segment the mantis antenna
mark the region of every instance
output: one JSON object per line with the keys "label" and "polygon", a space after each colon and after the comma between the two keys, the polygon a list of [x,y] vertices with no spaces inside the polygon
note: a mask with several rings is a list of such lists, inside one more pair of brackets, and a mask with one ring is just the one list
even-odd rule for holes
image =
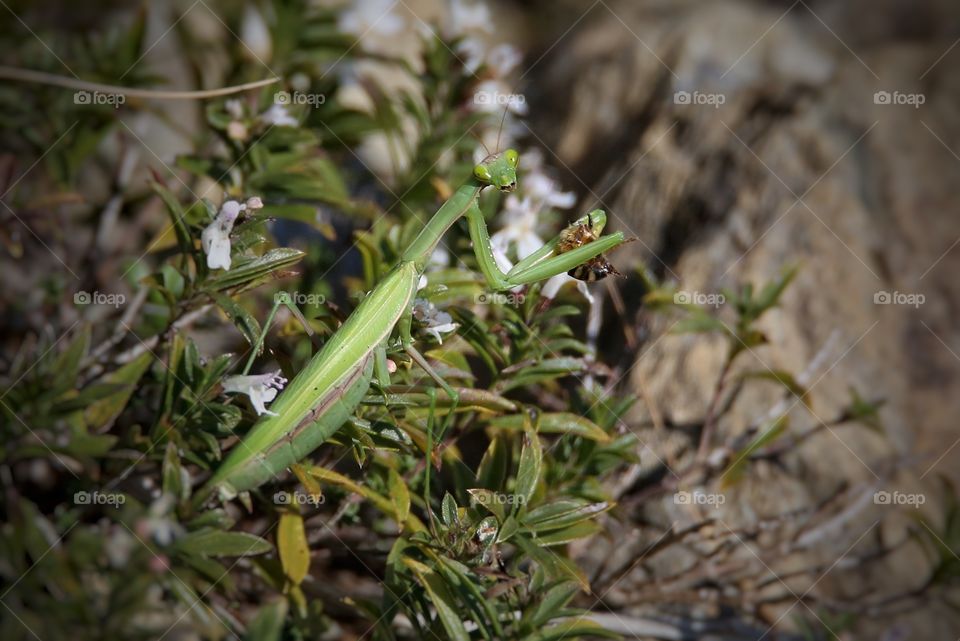
{"label": "mantis antenna", "polygon": [[502,115],[498,131],[497,139],[496,143],[496,147],[499,152],[501,136],[506,116],[509,108],[509,104],[505,105],[503,115]]}
{"label": "mantis antenna", "polygon": [[486,152],[488,156],[492,154],[488,148],[485,143],[479,135],[478,136],[472,127],[469,132],[474,139],[479,142]]}

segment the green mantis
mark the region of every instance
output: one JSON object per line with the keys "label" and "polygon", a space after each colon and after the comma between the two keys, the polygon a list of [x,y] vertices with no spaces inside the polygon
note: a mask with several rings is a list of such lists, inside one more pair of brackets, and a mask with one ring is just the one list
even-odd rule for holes
{"label": "green mantis", "polygon": [[511,149],[489,156],[474,168],[473,176],[446,201],[402,254],[399,262],[365,298],[331,338],[270,406],[277,416],[264,416],[241,442],[237,444],[197,496],[201,501],[215,491],[225,498],[255,488],[305,457],[330,437],[349,419],[367,392],[375,374],[384,386],[389,382],[384,351],[396,326],[403,349],[451,398],[455,407],[459,396],[434,370],[413,344],[411,333],[412,308],[419,281],[429,258],[446,231],[461,217],[466,217],[478,265],[489,286],[496,292],[536,282],[568,271],[624,242],[622,232],[600,237],[607,218],[603,210],[595,210],[572,224],[588,226],[596,240],[561,254],[558,250],[560,235],[504,273],[496,263],[484,217],[477,203],[481,190],[488,186],[511,192],[517,185],[518,152]]}

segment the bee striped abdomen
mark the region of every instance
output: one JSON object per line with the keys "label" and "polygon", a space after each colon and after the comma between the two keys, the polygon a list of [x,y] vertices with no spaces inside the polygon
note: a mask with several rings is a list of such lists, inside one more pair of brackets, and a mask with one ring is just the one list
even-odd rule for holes
{"label": "bee striped abdomen", "polygon": [[578,280],[589,282],[593,282],[601,280],[612,274],[619,276],[621,275],[606,258],[602,256],[598,256],[576,267],[568,272],[568,275]]}

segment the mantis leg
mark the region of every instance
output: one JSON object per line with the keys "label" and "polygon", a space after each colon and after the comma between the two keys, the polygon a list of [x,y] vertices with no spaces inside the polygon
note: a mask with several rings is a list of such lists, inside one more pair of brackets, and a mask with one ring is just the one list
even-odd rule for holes
{"label": "mantis leg", "polygon": [[386,388],[390,383],[389,373],[386,355],[386,350],[384,345],[380,345],[375,349],[374,356],[374,367],[375,379],[381,389]]}
{"label": "mantis leg", "polygon": [[[552,238],[539,249],[531,254],[518,261],[510,273],[517,272],[522,272],[545,259],[555,255],[557,246],[563,237],[563,231]],[[585,224],[590,228],[595,237],[600,237],[607,220],[605,211],[601,209],[595,209],[569,224],[568,229],[575,228]]]}
{"label": "mantis leg", "polygon": [[451,399],[451,407],[444,420],[438,439],[445,433],[459,403],[459,393],[444,380],[433,368],[425,357],[414,347],[411,330],[412,326],[412,309],[400,319],[399,328],[402,343],[404,350],[411,358],[417,364],[426,372]]}
{"label": "mantis leg", "polygon": [[454,409],[459,401],[459,393],[449,385],[433,368],[422,354],[412,345],[408,345],[404,347],[407,353],[448,395],[451,399]]}
{"label": "mantis leg", "polygon": [[457,407],[459,403],[459,393],[449,385],[433,368],[422,354],[412,345],[405,346],[405,350],[410,356],[444,391],[451,398],[451,406],[445,417],[439,432],[436,437],[437,444],[441,441],[454,416]]}
{"label": "mantis leg", "polygon": [[[604,237],[562,254],[552,255],[559,237],[546,244],[505,274],[496,263],[483,214],[475,203],[466,212],[471,237],[479,266],[492,289],[499,290],[509,289],[516,286],[534,283],[568,271],[590,259],[611,249],[625,241],[622,231]],[[590,217],[596,213],[591,211]]]}

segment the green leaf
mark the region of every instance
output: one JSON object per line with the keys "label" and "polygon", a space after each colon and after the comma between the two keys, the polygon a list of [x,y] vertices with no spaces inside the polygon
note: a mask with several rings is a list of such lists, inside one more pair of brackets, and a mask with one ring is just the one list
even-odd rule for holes
{"label": "green leaf", "polygon": [[194,246],[192,238],[186,224],[184,211],[179,201],[172,193],[159,183],[154,181],[150,181],[150,186],[159,196],[166,206],[176,238],[182,253],[191,254],[194,250]]}
{"label": "green leaf", "polygon": [[177,298],[182,297],[184,289],[185,283],[184,277],[179,271],[169,264],[165,264],[161,269],[163,280],[164,288],[170,292]]}
{"label": "green leaf", "polygon": [[256,319],[244,308],[230,297],[219,293],[213,293],[212,295],[216,303],[227,315],[251,346],[256,345],[260,338],[261,332],[260,326]]}
{"label": "green leaf", "polygon": [[242,556],[262,554],[273,550],[272,546],[266,540],[251,534],[239,532],[224,532],[211,529],[191,533],[176,542],[175,548],[184,552],[209,556]]}
{"label": "green leaf", "polygon": [[483,488],[471,488],[466,490],[471,496],[472,504],[481,506],[490,512],[502,522],[506,518],[505,509],[505,504],[498,499],[499,495],[494,491]]}
{"label": "green leaf", "polygon": [[443,522],[449,527],[459,524],[458,511],[458,506],[453,496],[449,493],[445,493],[441,505],[441,514]]}
{"label": "green leaf", "polygon": [[855,388],[851,387],[850,392],[851,401],[842,412],[843,419],[859,422],[879,433],[883,433],[883,428],[879,418],[879,411],[883,404],[883,401],[875,402],[868,401],[863,398]]}
{"label": "green leaf", "polygon": [[232,577],[228,569],[221,563],[208,557],[200,555],[181,553],[179,556],[184,562],[210,582],[223,587],[225,591],[229,593],[234,591],[236,587]]}
{"label": "green leaf", "polygon": [[671,327],[670,334],[704,333],[717,332],[727,334],[731,333],[726,325],[719,319],[700,309],[695,309],[690,311],[690,315],[680,320]]}
{"label": "green leaf", "polygon": [[442,624],[448,635],[455,641],[470,641],[470,636],[465,627],[461,618],[458,613],[460,608],[441,577],[436,574],[422,574],[418,576],[436,610]]}
{"label": "green leaf", "polygon": [[390,468],[388,479],[388,488],[396,511],[397,521],[402,531],[403,525],[409,516],[411,501],[409,490],[406,483],[400,475],[395,469]]}
{"label": "green leaf", "polygon": [[543,454],[538,436],[531,430],[527,430],[524,435],[524,442],[520,457],[519,465],[516,480],[516,486],[515,493],[523,499],[522,503],[527,504],[535,491],[541,475]]}
{"label": "green leaf", "polygon": [[104,456],[113,449],[119,439],[117,436],[108,434],[89,434],[85,432],[78,432],[71,435],[69,442],[65,445],[51,444],[51,449],[77,457],[87,456],[97,458]]}
{"label": "green leaf", "polygon": [[167,445],[162,467],[162,482],[163,492],[172,496],[178,500],[182,500],[186,498],[184,490],[183,478],[181,472],[181,467],[176,445],[172,440]]}
{"label": "green leaf", "polygon": [[523,552],[541,567],[548,578],[552,580],[571,580],[576,581],[582,591],[588,593],[590,592],[589,583],[581,570],[570,560],[560,556],[547,548],[541,547],[536,541],[522,535],[513,536],[514,543],[523,550]]}
{"label": "green leaf", "polygon": [[517,372],[511,374],[510,378],[498,382],[495,387],[498,392],[502,392],[541,383],[565,376],[582,373],[588,368],[584,358],[560,357],[539,360],[536,365],[524,368]]}
{"label": "green leaf", "polygon": [[[587,418],[575,414],[564,412],[541,413],[538,425],[538,433],[565,434],[579,436],[600,442],[608,442],[612,439],[604,430]],[[525,417],[521,413],[507,416],[497,417],[490,420],[490,425],[494,427],[515,430],[523,429]]]}
{"label": "green leaf", "polygon": [[569,621],[548,627],[530,637],[530,641],[558,641],[586,636],[593,637],[621,638],[620,634],[611,631],[594,622],[577,617]]}
{"label": "green leaf", "polygon": [[81,361],[88,351],[91,340],[91,331],[89,325],[85,325],[73,337],[64,351],[59,354],[54,364],[52,381],[48,381],[50,390],[56,395],[74,389],[79,372],[79,368]]}
{"label": "green leaf", "polygon": [[503,521],[498,533],[497,543],[508,541],[514,534],[516,534],[519,530],[519,523],[513,516],[509,516]]}
{"label": "green leaf", "polygon": [[752,309],[752,318],[757,318],[769,309],[776,305],[785,289],[796,276],[799,269],[799,265],[794,265],[783,270],[780,278],[773,282],[766,285],[757,297],[753,300]]}
{"label": "green leaf", "polygon": [[599,524],[594,521],[584,521],[564,528],[551,530],[545,533],[541,533],[536,536],[536,542],[542,546],[546,546],[563,545],[579,539],[589,537],[599,532],[603,529]]}
{"label": "green leaf", "polygon": [[285,599],[276,599],[275,601],[260,608],[253,620],[248,627],[244,637],[244,641],[281,641],[281,636],[289,605]]}
{"label": "green leaf", "polygon": [[560,583],[547,591],[539,605],[532,615],[531,620],[532,625],[537,628],[541,628],[554,617],[556,612],[566,606],[579,589],[578,583],[570,581]]}
{"label": "green leaf", "polygon": [[495,436],[490,442],[478,467],[477,476],[478,485],[489,490],[496,490],[502,487],[507,475],[509,450],[506,437]]}
{"label": "green leaf", "polygon": [[808,389],[798,383],[792,374],[784,370],[761,370],[744,373],[742,378],[764,379],[773,381],[780,384],[806,405],[807,407],[811,406]]}
{"label": "green leaf", "polygon": [[758,450],[781,436],[789,425],[789,418],[785,415],[777,418],[765,429],[760,432],[748,445],[733,456],[731,465],[727,468],[721,476],[721,487],[727,487],[734,483],[741,478],[749,462],[750,456]]}
{"label": "green leaf", "polygon": [[526,530],[537,532],[566,527],[592,518],[611,509],[614,504],[606,502],[590,503],[582,500],[565,499],[537,507],[530,511],[521,519],[521,523]]}
{"label": "green leaf", "polygon": [[230,270],[216,275],[207,282],[207,288],[211,290],[221,290],[241,286],[252,286],[268,279],[276,271],[291,266],[296,263],[304,256],[304,252],[290,248],[277,248],[271,250],[259,257],[245,261],[237,260],[237,266]]}
{"label": "green leaf", "polygon": [[[333,483],[358,494],[371,501],[382,512],[392,515],[396,514],[393,502],[386,497],[366,487],[339,473],[319,466],[303,467],[311,475],[322,481]],[[406,527],[416,531],[424,530],[424,524],[413,514],[409,514],[405,523]]]}
{"label": "green leaf", "polygon": [[309,573],[310,561],[310,551],[306,536],[303,520],[300,514],[292,511],[285,511],[280,516],[277,535],[277,546],[280,559],[285,575],[292,585],[298,586]]}

